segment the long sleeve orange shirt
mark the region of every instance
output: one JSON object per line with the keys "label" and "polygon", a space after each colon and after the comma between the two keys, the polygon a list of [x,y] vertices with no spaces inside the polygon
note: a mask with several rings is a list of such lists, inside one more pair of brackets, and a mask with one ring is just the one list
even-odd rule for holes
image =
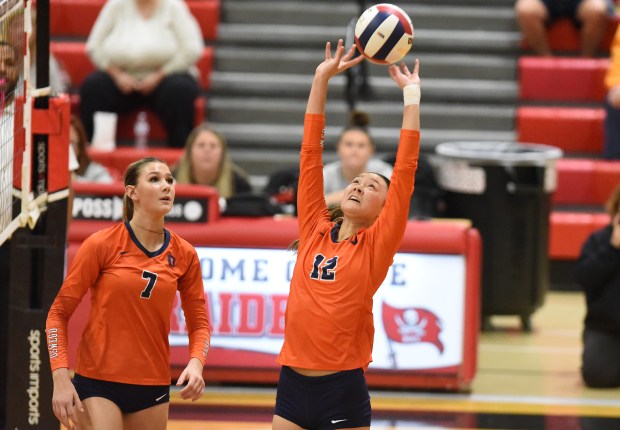
{"label": "long sleeve orange shirt", "polygon": [[323,191],[322,140],[325,120],[323,115],[307,114],[305,118],[304,135],[301,152],[300,176],[298,192],[298,217],[300,233],[298,255],[291,282],[286,311],[284,343],[278,358],[279,364],[318,370],[344,370],[367,367],[370,362],[374,337],[374,329],[372,309],[373,296],[383,281],[399,247],[406,227],[419,151],[419,131],[402,130],[394,169],[385,204],[380,215],[371,227],[359,231],[351,238],[337,243],[331,236],[335,223],[330,221]]}

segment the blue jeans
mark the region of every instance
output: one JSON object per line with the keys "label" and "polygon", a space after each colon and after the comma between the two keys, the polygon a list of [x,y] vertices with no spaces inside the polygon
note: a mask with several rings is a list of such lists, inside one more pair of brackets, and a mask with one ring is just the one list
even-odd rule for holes
{"label": "blue jeans", "polygon": [[603,155],[605,159],[620,159],[620,109],[610,106],[609,102],[606,102],[606,116],[604,128],[605,134],[604,148]]}

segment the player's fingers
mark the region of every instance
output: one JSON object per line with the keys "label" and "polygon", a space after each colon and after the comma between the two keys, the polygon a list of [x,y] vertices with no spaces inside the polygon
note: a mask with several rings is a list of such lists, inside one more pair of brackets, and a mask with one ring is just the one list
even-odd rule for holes
{"label": "player's fingers", "polygon": [[398,72],[399,72],[398,66],[397,66],[393,64],[388,67],[389,76],[390,75],[394,80],[398,76]]}
{"label": "player's fingers", "polygon": [[335,60],[338,62],[340,62],[343,57],[344,53],[344,48],[342,39],[339,39],[336,50],[335,56]]}
{"label": "player's fingers", "polygon": [[66,407],[61,407],[60,412],[60,418],[59,416],[60,422],[68,429],[72,429],[71,424],[69,419],[69,415]]}
{"label": "player's fingers", "polygon": [[355,52],[356,46],[355,48],[355,44],[353,44],[347,51],[345,55],[344,55],[342,59],[345,61],[347,61],[351,59]]}
{"label": "player's fingers", "polygon": [[78,423],[78,419],[75,407],[69,407],[68,410],[68,420],[72,423],[72,427],[68,427],[70,428],[74,428]]}
{"label": "player's fingers", "polygon": [[331,44],[328,40],[328,42],[326,42],[325,53],[325,59],[327,60],[331,58]]}
{"label": "player's fingers", "polygon": [[419,59],[416,58],[415,60],[413,74],[419,74]]}
{"label": "player's fingers", "polygon": [[197,400],[201,395],[204,388],[204,383],[201,381],[197,379],[190,387],[192,387],[187,391],[186,396],[187,399],[191,399],[193,401]]}
{"label": "player's fingers", "polygon": [[179,386],[180,386],[186,381],[187,377],[187,370],[184,370],[181,374],[177,381],[176,385]]}
{"label": "player's fingers", "polygon": [[78,411],[83,412],[84,412],[83,404],[82,403],[78,395],[77,396],[77,392],[75,392],[74,395],[74,406]]}
{"label": "player's fingers", "polygon": [[356,65],[360,63],[364,60],[364,57],[360,55],[360,56],[353,59],[347,62],[347,67],[351,67]]}

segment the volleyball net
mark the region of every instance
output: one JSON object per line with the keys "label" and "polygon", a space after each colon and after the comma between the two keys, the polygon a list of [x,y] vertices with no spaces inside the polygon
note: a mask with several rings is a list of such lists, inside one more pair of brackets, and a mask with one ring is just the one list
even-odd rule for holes
{"label": "volleyball net", "polygon": [[0,0],[0,246],[19,228],[28,226],[33,227],[45,202],[42,198],[37,200],[31,189],[32,173],[31,118],[32,94],[27,90],[30,72],[30,62],[28,40],[31,33],[30,0]]}

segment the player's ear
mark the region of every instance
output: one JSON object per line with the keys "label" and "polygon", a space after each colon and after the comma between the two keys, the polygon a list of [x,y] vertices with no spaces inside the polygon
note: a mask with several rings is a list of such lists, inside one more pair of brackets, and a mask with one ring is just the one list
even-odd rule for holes
{"label": "player's ear", "polygon": [[125,194],[130,198],[134,197],[135,195],[135,186],[131,185],[126,185],[125,188]]}

